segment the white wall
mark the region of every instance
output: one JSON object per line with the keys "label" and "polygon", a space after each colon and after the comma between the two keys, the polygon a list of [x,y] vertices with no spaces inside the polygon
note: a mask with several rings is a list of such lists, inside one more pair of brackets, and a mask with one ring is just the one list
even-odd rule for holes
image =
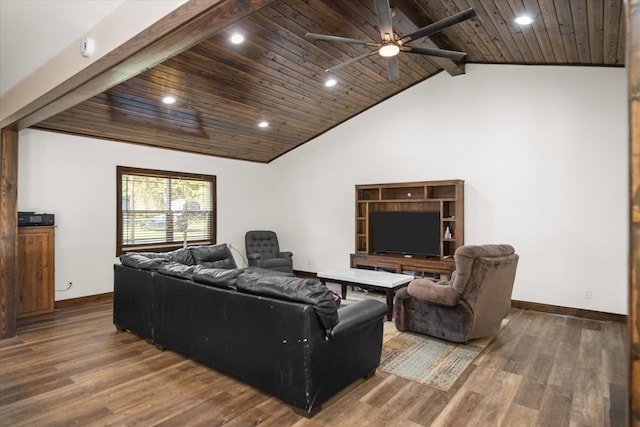
{"label": "white wall", "polygon": [[[244,253],[244,233],[250,229],[268,228],[278,232],[282,249],[294,251],[294,268],[312,272],[327,268],[347,266],[354,247],[354,185],[359,184],[444,179],[465,179],[466,244],[512,243],[521,256],[513,299],[622,314],[627,312],[628,206],[628,149],[625,69],[604,68],[467,65],[467,75],[453,78],[443,73],[383,103],[267,165],[242,162],[32,130],[20,132],[18,208],[56,213],[56,288],[63,288],[68,281],[75,282],[71,291],[55,293],[58,300],[112,291],[112,266],[115,254],[115,165],[215,174],[218,178],[218,242],[229,242]],[[583,299],[584,289],[591,289],[592,299]]]}
{"label": "white wall", "polygon": [[[511,243],[521,255],[513,299],[622,314],[627,312],[628,206],[628,144],[625,69],[601,68],[468,65],[466,75],[453,78],[444,72],[383,103],[280,158],[272,163],[275,183],[281,194],[277,230],[294,254],[295,269],[310,271],[348,266],[350,253],[354,250],[354,186],[358,184],[449,179],[465,179],[465,244]],[[591,290],[592,299],[583,299],[585,289]]]}
{"label": "white wall", "polygon": [[[55,300],[61,300],[113,291],[113,266],[116,248],[116,165],[217,175],[218,227],[217,242],[227,242],[244,255],[244,232],[260,224],[264,209],[255,206],[265,207],[269,202],[266,179],[268,165],[205,156],[33,130],[24,130],[19,133],[18,210],[54,213],[56,222],[55,237],[55,275],[56,289],[64,289],[71,280],[73,286],[69,291],[56,291]],[[243,258],[234,250],[234,256],[238,265],[245,265]]]}

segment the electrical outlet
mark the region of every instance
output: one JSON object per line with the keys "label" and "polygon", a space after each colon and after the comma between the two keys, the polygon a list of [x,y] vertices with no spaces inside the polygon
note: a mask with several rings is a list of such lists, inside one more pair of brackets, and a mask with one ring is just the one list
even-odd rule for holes
{"label": "electrical outlet", "polygon": [[73,285],[73,282],[71,281],[67,281],[66,287],[63,289],[55,289],[55,292],[62,292],[67,291],[71,289]]}
{"label": "electrical outlet", "polygon": [[584,289],[583,294],[583,298],[586,299],[592,299],[592,293],[591,289]]}

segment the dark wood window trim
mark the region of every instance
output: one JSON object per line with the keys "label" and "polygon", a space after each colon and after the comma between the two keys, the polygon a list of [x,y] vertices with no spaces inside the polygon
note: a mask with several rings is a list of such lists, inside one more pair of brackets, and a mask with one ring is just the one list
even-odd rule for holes
{"label": "dark wood window trim", "polygon": [[124,222],[123,215],[122,179],[123,175],[136,175],[146,177],[171,178],[177,178],[202,181],[206,181],[211,183],[211,192],[210,196],[211,204],[211,212],[209,216],[209,234],[208,238],[197,240],[190,240],[188,245],[211,244],[216,244],[217,207],[216,196],[216,176],[210,175],[148,169],[121,166],[117,166],[116,183],[116,256],[119,256],[125,252],[150,251],[157,251],[159,252],[177,249],[183,246],[183,242],[144,243],[136,244],[125,244],[123,241],[123,226]]}

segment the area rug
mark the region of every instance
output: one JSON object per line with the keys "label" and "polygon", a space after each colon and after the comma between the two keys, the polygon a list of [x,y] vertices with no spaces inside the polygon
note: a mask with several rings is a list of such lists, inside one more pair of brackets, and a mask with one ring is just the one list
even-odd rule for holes
{"label": "area rug", "polygon": [[[407,332],[400,332],[396,330],[392,322],[385,322],[385,337],[389,337],[384,341],[381,361],[379,369],[388,373],[424,384],[442,391],[447,391],[464,371],[491,341],[493,337],[473,340],[465,344],[456,344],[423,335]],[[506,325],[509,319],[504,319],[501,325],[500,330]]]}

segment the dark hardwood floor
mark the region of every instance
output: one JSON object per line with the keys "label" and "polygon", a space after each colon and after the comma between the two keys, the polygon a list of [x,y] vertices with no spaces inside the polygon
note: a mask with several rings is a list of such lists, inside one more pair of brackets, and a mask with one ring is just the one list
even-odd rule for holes
{"label": "dark hardwood floor", "polygon": [[358,381],[335,397],[312,419],[303,418],[282,402],[257,390],[169,351],[162,352],[131,333],[116,331],[112,323],[112,303],[95,303],[57,310],[54,318],[18,324],[18,338],[0,341],[0,426],[132,425],[275,426],[466,426],[597,426],[624,425],[624,391],[626,387],[626,327],[623,323],[588,320],[516,309],[510,315],[510,322],[447,393],[379,371],[372,379]]}

